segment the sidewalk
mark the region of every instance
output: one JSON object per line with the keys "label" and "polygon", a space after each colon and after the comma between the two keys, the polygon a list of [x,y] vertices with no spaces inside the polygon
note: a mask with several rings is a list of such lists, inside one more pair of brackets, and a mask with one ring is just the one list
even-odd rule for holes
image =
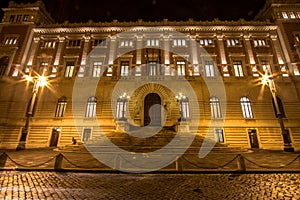
{"label": "sidewalk", "polygon": [[[260,150],[248,150],[250,151],[227,153],[217,152],[211,152],[205,157],[201,159],[195,154],[185,154],[176,161],[158,172],[183,173],[196,172],[203,173],[210,172],[217,173],[241,171],[254,172],[300,172],[300,152],[290,153],[280,151]],[[85,171],[89,172],[93,171],[114,172],[118,172],[116,170],[106,166],[93,157],[84,147],[65,150],[61,150],[52,148],[34,149],[29,149],[20,151],[10,150],[0,150],[0,169],[9,170],[46,170]],[[111,154],[112,158],[110,159],[115,159],[113,154]],[[58,159],[58,155],[60,155],[60,160]],[[122,156],[121,154],[117,156]]]}

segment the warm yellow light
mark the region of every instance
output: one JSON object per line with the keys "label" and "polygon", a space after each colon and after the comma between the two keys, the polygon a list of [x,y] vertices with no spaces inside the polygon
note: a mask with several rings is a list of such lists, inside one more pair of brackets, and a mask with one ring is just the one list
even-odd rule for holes
{"label": "warm yellow light", "polygon": [[43,86],[42,87],[47,85],[47,80],[45,76],[39,76],[38,78],[39,86]]}
{"label": "warm yellow light", "polygon": [[269,76],[265,75],[263,75],[261,80],[263,85],[264,85],[268,84],[269,80]]}
{"label": "warm yellow light", "polygon": [[29,82],[32,82],[33,80],[34,79],[30,76],[26,75],[24,75],[25,80]]}

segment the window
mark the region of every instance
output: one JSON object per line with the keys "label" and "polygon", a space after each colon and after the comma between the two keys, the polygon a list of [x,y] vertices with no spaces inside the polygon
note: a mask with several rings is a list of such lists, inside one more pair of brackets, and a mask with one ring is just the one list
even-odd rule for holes
{"label": "window", "polygon": [[295,19],[296,17],[294,13],[295,12],[289,12],[289,15],[291,19]]}
{"label": "window", "polygon": [[211,39],[200,39],[200,45],[205,46],[209,46],[213,45],[213,40]]}
{"label": "window", "polygon": [[9,36],[5,38],[4,43],[5,46],[15,46],[17,43],[18,37],[14,36]]}
{"label": "window", "polygon": [[282,16],[284,19],[288,19],[289,18],[287,13],[286,12],[282,12]]}
{"label": "window", "polygon": [[29,18],[29,15],[24,15],[23,18],[23,22],[27,22]]}
{"label": "window", "polygon": [[186,46],[186,40],[184,39],[174,39],[173,41],[173,45],[176,46]]}
{"label": "window", "polygon": [[21,22],[22,15],[17,15],[16,20],[16,22]]}
{"label": "window", "polygon": [[8,65],[9,61],[9,57],[7,56],[3,57],[0,59],[0,76],[4,76],[6,72]]}
{"label": "window", "polygon": [[75,66],[74,67],[75,63],[76,62],[67,62],[66,65],[65,73],[65,77],[73,77],[74,70]]}
{"label": "window", "polygon": [[252,108],[250,100],[246,97],[242,97],[240,100],[241,105],[244,118],[253,118]]}
{"label": "window", "polygon": [[218,98],[216,97],[211,97],[210,99],[211,115],[212,118],[222,118],[221,108],[220,106],[220,102]]}
{"label": "window", "polygon": [[254,42],[254,45],[255,47],[260,46],[267,46],[266,40],[264,39],[256,39],[252,42]]}
{"label": "window", "polygon": [[227,39],[227,46],[235,46],[240,45],[240,43],[239,39]]}
{"label": "window", "polygon": [[120,120],[124,120],[126,119],[125,115],[127,107],[128,99],[129,98],[126,94],[125,92],[124,94],[117,99],[116,115],[116,118]]}
{"label": "window", "polygon": [[158,66],[158,63],[155,61],[150,61],[148,65],[149,73],[150,76],[157,76],[158,75],[157,71],[159,70],[157,70]]}
{"label": "window", "polygon": [[240,61],[234,61],[233,64],[234,69],[234,73],[236,77],[243,77],[244,75],[243,76],[242,62]]}
{"label": "window", "polygon": [[128,76],[129,70],[129,61],[121,61],[121,76]]}
{"label": "window", "polygon": [[180,100],[180,111],[181,121],[185,121],[189,119],[190,119],[190,112],[189,103],[189,99],[187,98]]}
{"label": "window", "polygon": [[41,62],[40,65],[39,74],[45,74],[48,70],[48,63],[44,62]]}
{"label": "window", "polygon": [[69,40],[68,43],[68,47],[79,47],[81,43],[81,40]]}
{"label": "window", "polygon": [[56,42],[54,41],[45,41],[44,43],[44,47],[47,48],[55,48],[55,46]]}
{"label": "window", "polygon": [[97,61],[93,63],[93,77],[100,77],[101,73],[102,64],[104,63]]}
{"label": "window", "polygon": [[121,40],[120,45],[122,47],[132,47],[133,45],[133,41],[129,39],[123,39],[125,40]]}
{"label": "window", "polygon": [[100,46],[104,47],[107,46],[107,41],[105,40],[99,39],[95,39],[97,40],[94,40],[93,46]]}
{"label": "window", "polygon": [[158,47],[159,45],[159,40],[157,39],[147,39],[147,46],[153,46]]}
{"label": "window", "polygon": [[97,100],[96,102],[96,97],[92,96],[94,97],[90,97],[88,100],[86,108],[86,112],[85,117],[88,118],[94,118],[96,115],[96,106]]}
{"label": "window", "polygon": [[215,129],[215,136],[216,142],[224,143],[224,139],[223,130],[221,129]]}
{"label": "window", "polygon": [[205,73],[206,77],[213,77],[215,76],[214,65],[213,61],[205,61]]}
{"label": "window", "polygon": [[10,22],[14,22],[15,18],[15,15],[11,15],[9,21]]}
{"label": "window", "polygon": [[295,38],[296,42],[298,42],[299,44],[300,40],[300,34],[295,34]]}
{"label": "window", "polygon": [[277,109],[275,105],[274,99],[272,97],[272,102],[274,110],[274,112],[277,119],[279,116],[279,114],[280,112],[281,117],[284,118],[285,118],[285,114],[282,102],[280,98],[276,96],[277,105],[278,105],[279,113],[277,112]]}
{"label": "window", "polygon": [[269,64],[268,61],[264,61],[266,60],[262,61],[261,60],[262,65],[262,69],[265,75],[266,71],[267,72],[269,76],[270,74],[271,76],[271,69]]}
{"label": "window", "polygon": [[66,97],[62,97],[59,99],[58,100],[56,108],[55,117],[64,117],[64,115],[66,108],[67,102]]}
{"label": "window", "polygon": [[185,76],[185,61],[178,61],[176,62],[177,70],[177,75],[180,76]]}
{"label": "window", "polygon": [[82,142],[86,142],[90,140],[91,136],[91,132],[92,132],[91,128],[84,128],[83,134],[82,137]]}

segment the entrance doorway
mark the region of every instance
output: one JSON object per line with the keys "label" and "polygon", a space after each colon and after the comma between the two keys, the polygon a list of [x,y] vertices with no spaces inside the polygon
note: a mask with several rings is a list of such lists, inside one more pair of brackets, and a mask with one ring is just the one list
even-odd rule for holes
{"label": "entrance doorway", "polygon": [[58,128],[53,128],[52,131],[50,143],[50,147],[57,147],[59,137],[60,131],[60,129]]}
{"label": "entrance doorway", "polygon": [[[144,106],[144,126],[150,125],[153,126],[161,126],[161,99],[159,95],[155,93],[150,93],[145,97]],[[151,120],[152,118],[152,122]]]}
{"label": "entrance doorway", "polygon": [[256,129],[249,129],[248,132],[250,142],[251,148],[259,148],[258,138],[257,137],[257,133]]}

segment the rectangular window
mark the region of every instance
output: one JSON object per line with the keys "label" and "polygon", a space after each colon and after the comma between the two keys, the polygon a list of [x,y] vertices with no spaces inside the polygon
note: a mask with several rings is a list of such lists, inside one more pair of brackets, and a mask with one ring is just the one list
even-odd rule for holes
{"label": "rectangular window", "polygon": [[187,44],[186,45],[186,40],[184,39],[174,39],[173,41],[173,45],[176,46],[186,46]]}
{"label": "rectangular window", "polygon": [[254,41],[254,45],[255,47],[260,46],[267,46],[266,40],[264,39],[255,39]]}
{"label": "rectangular window", "polygon": [[129,39],[123,39],[125,40],[121,40],[120,45],[122,47],[132,47],[133,45],[133,41]]}
{"label": "rectangular window", "polygon": [[121,61],[121,76],[128,76],[129,70],[129,61]]}
{"label": "rectangular window", "polygon": [[107,41],[102,39],[95,39],[93,45],[94,46],[99,46],[103,47],[107,46]]}
{"label": "rectangular window", "polygon": [[7,46],[15,46],[17,43],[18,37],[14,36],[7,36],[9,37],[5,37],[4,41],[4,45]]}
{"label": "rectangular window", "polygon": [[213,45],[213,40],[211,39],[200,39],[200,45],[205,46],[209,46]]}
{"label": "rectangular window", "polygon": [[64,117],[65,109],[66,111],[67,102],[65,98],[60,99],[58,100],[55,114],[55,117]]}
{"label": "rectangular window", "polygon": [[14,22],[15,18],[15,15],[11,15],[9,21],[10,22]]}
{"label": "rectangular window", "polygon": [[50,79],[51,78],[55,78],[57,75],[57,66],[53,66],[51,69]]}
{"label": "rectangular window", "polygon": [[45,74],[48,70],[48,63],[44,62],[41,62],[40,65],[39,74],[40,74],[43,75],[41,74],[45,75]]}
{"label": "rectangular window", "polygon": [[29,15],[24,15],[23,18],[23,22],[27,22],[29,18]]}
{"label": "rectangular window", "polygon": [[295,12],[289,12],[289,15],[291,19],[295,19],[296,17],[294,13]]}
{"label": "rectangular window", "polygon": [[221,129],[215,129],[215,136],[216,142],[224,143],[224,139],[223,130]]}
{"label": "rectangular window", "polygon": [[177,70],[177,75],[180,76],[185,76],[185,61],[178,61],[176,62]]}
{"label": "rectangular window", "polygon": [[112,76],[113,72],[113,67],[111,66],[110,65],[107,69],[106,77],[107,76]]}
{"label": "rectangular window", "polygon": [[68,47],[79,47],[81,44],[81,40],[69,40],[68,43]]}
{"label": "rectangular window", "polygon": [[93,77],[100,77],[101,73],[102,64],[104,63],[97,61],[93,63]]}
{"label": "rectangular window", "polygon": [[240,43],[239,39],[227,39],[227,46],[236,46],[240,45]]}
{"label": "rectangular window", "polygon": [[55,48],[55,46],[56,42],[54,41],[46,41],[45,40],[44,45],[43,47],[48,48]]}
{"label": "rectangular window", "polygon": [[234,61],[233,64],[234,69],[234,73],[236,77],[243,77],[244,76],[242,66],[242,62],[240,61]]}
{"label": "rectangular window", "polygon": [[289,18],[287,12],[282,12],[282,16],[284,19],[288,19]]}
{"label": "rectangular window", "polygon": [[16,20],[16,22],[21,22],[22,15],[17,15]]}
{"label": "rectangular window", "polygon": [[91,138],[91,132],[92,132],[91,128],[84,128],[82,139],[82,142],[86,142],[90,140]]}
{"label": "rectangular window", "polygon": [[157,46],[155,47],[159,46],[159,40],[157,39],[147,39],[147,46]]}
{"label": "rectangular window", "polygon": [[67,62],[66,65],[65,73],[65,77],[73,77],[74,70],[75,66],[75,62]]}
{"label": "rectangular window", "polygon": [[214,65],[213,61],[205,61],[205,71],[206,77],[213,77],[215,76]]}

